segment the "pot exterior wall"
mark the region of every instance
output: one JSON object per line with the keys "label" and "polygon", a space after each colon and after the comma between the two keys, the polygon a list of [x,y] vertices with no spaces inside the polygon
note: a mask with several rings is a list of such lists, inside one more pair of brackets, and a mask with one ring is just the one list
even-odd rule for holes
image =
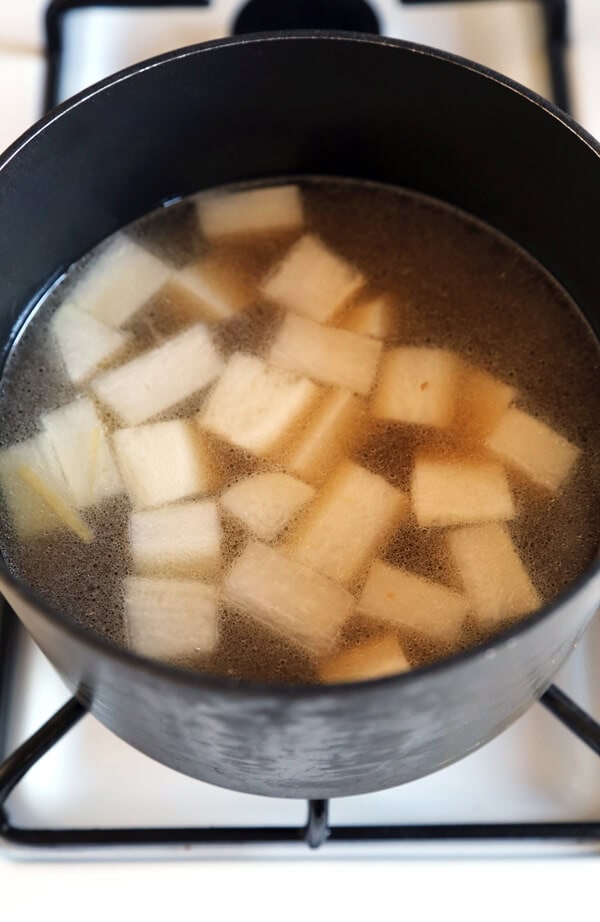
{"label": "pot exterior wall", "polygon": [[69,686],[101,722],[142,752],[185,774],[234,790],[269,796],[319,798],[358,794],[406,783],[452,763],[502,731],[543,692],[581,634],[598,603],[600,584],[599,576],[584,591],[524,632],[466,660],[403,677],[386,679],[356,686],[277,692],[253,690],[242,683],[184,685],[173,681],[170,675],[139,668],[133,657],[127,662],[101,656],[71,636],[9,590],[7,596],[26,627]]}

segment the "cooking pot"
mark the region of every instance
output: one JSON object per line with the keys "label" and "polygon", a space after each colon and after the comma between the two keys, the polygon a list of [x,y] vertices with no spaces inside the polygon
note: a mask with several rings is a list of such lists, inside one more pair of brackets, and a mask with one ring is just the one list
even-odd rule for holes
{"label": "cooking pot", "polygon": [[[42,291],[71,264],[108,235],[164,202],[220,183],[296,174],[350,176],[408,187],[450,202],[500,229],[545,264],[579,304],[598,336],[600,325],[600,284],[597,229],[600,212],[600,148],[579,126],[552,105],[505,78],[452,55],[392,40],[344,33],[272,33],[199,45],[144,62],[95,86],[56,109],[18,141],[0,162],[0,331],[4,360],[19,326]],[[321,687],[264,685],[188,673],[119,648],[68,621],[0,564],[0,587],[36,642],[81,702],[106,726],[142,752],[190,776],[240,791],[275,796],[322,798],[366,792],[411,781],[463,757],[502,731],[544,692],[600,603],[600,566],[596,563],[557,599],[518,626],[475,649],[403,675],[354,684]]]}

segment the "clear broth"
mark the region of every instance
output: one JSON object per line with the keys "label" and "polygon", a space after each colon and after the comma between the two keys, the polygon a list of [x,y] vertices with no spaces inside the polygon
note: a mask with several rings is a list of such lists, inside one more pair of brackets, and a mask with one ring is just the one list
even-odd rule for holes
{"label": "clear broth", "polygon": [[[371,293],[388,292],[397,308],[394,333],[386,345],[434,345],[449,348],[519,389],[521,407],[539,416],[584,450],[571,477],[553,497],[512,472],[509,477],[520,514],[508,527],[532,579],[545,601],[552,599],[581,573],[596,555],[600,533],[600,408],[598,343],[577,307],[547,271],[516,245],[482,223],[442,203],[407,191],[362,182],[301,179],[307,226],[367,276]],[[128,501],[121,497],[85,515],[97,537],[90,546],[61,531],[23,542],[3,515],[0,546],[12,571],[75,622],[126,646],[121,583],[131,570],[127,547]],[[254,305],[229,322],[215,327],[216,341],[224,357],[240,349],[264,356],[283,313],[256,296],[256,284],[290,247],[290,235],[261,236],[208,247],[197,232],[193,199],[154,212],[129,227],[126,232],[177,268],[211,249],[254,291]],[[50,341],[49,322],[90,258],[77,263],[31,316],[9,357],[0,384],[0,448],[34,435],[40,414],[72,400],[78,392],[69,384]],[[221,613],[219,646],[212,656],[193,655],[176,663],[187,669],[260,681],[316,682],[316,661],[248,617],[226,608]],[[448,439],[442,432],[379,422],[367,444],[352,455],[354,460],[406,491],[415,449],[472,456],[472,446]],[[408,525],[399,530],[380,555],[385,560],[460,589],[443,549],[443,530],[421,530]],[[157,296],[128,325],[136,337],[131,354],[143,351],[191,322],[175,305]],[[427,663],[482,641],[484,635],[467,619],[457,646],[450,650],[407,630],[397,632],[412,666]],[[215,441],[213,449],[228,484],[253,471],[274,468]],[[239,553],[245,539],[244,530],[225,520],[224,556],[226,565]],[[342,645],[350,645],[379,631],[355,616],[344,627]],[[159,418],[187,416],[201,406],[204,393]],[[104,412],[106,424],[115,428],[117,422]]]}

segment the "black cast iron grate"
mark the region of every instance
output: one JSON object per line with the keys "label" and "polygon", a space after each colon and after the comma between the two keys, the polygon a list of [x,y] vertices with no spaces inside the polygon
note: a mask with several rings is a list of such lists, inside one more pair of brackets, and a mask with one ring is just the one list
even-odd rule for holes
{"label": "black cast iron grate", "polygon": [[[44,100],[44,108],[48,110],[60,102],[58,88],[63,48],[63,31],[64,17],[74,9],[106,6],[127,8],[194,7],[211,6],[211,0],[127,0],[53,0],[49,3],[46,15],[46,50],[47,64]],[[568,0],[538,0],[541,8],[545,48],[552,100],[564,111],[570,111],[570,97],[565,58],[565,54],[568,43]],[[354,17],[347,14],[348,6],[360,6],[355,0],[350,4],[349,0],[293,0],[293,5],[297,10],[305,6],[308,12],[304,18],[299,16],[296,27],[316,28],[324,24],[331,28],[336,6],[342,11],[344,27],[360,31],[375,31],[374,17],[357,11]],[[274,25],[269,19],[268,3],[263,3],[265,10],[263,19],[252,18],[253,31],[271,29]],[[446,4],[453,3],[457,0],[396,0],[401,4],[408,6]],[[328,15],[325,20],[321,20],[315,10],[328,6]],[[362,5],[369,10],[377,7],[377,0],[364,0]],[[281,0],[272,0],[270,6],[276,9]],[[242,12],[251,7],[256,0],[250,0]],[[238,14],[238,20],[243,27],[243,16]],[[291,0],[286,0],[286,6],[290,5]],[[482,0],[491,3],[496,0]]]}
{"label": "black cast iron grate", "polygon": [[[86,713],[86,708],[73,697],[32,736],[0,764],[0,843],[35,854],[48,850],[67,850],[78,856],[97,849],[207,845],[226,846],[250,844],[305,843],[313,850],[327,841],[341,843],[460,842],[471,841],[558,842],[600,845],[600,821],[516,823],[330,826],[328,819],[328,801],[309,800],[307,822],[302,827],[267,827],[145,828],[22,828],[12,824],[6,806],[7,798],[27,773]],[[176,0],[172,4],[161,0],[53,0],[46,15],[48,63],[45,100],[47,109],[56,104],[62,51],[62,19],[69,9],[96,6],[206,6],[211,0]],[[546,52],[553,99],[564,110],[569,110],[569,90],[565,62],[567,39],[567,0],[541,0]],[[0,759],[5,755],[18,632],[17,619],[7,605],[0,606]],[[600,725],[557,687],[551,685],[540,702],[574,734],[600,756]],[[450,0],[399,0],[406,3],[454,2]]]}

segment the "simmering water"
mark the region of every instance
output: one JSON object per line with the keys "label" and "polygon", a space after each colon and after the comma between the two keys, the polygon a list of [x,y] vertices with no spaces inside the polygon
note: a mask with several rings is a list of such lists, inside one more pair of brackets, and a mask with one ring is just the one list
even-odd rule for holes
{"label": "simmering water", "polygon": [[[515,611],[482,618],[449,545],[449,534],[457,528],[501,520],[541,601],[550,601],[594,559],[600,537],[600,358],[597,343],[579,311],[557,282],[532,258],[491,228],[440,202],[407,191],[360,182],[309,179],[298,181],[303,215],[284,226],[241,234],[225,234],[209,225],[202,195],[154,212],[123,232],[156,259],[127,281],[126,303],[141,302],[122,322],[101,313],[120,303],[120,289],[107,294],[95,317],[127,335],[105,363],[73,385],[57,345],[57,313],[66,302],[86,312],[82,291],[102,284],[102,259],[110,240],[75,265],[32,315],[9,356],[0,385],[0,449],[28,439],[43,429],[45,414],[70,403],[81,393],[91,398],[101,420],[88,445],[96,490],[102,438],[114,453],[116,430],[162,420],[189,419],[188,451],[200,451],[206,474],[204,489],[179,497],[158,495],[165,484],[155,483],[144,500],[119,486],[91,505],[67,499],[79,522],[94,535],[91,542],[52,519],[37,479],[27,481],[28,460],[5,478],[1,546],[10,568],[43,597],[75,621],[121,645],[129,644],[124,609],[124,580],[129,577],[199,580],[211,587],[198,622],[217,607],[209,629],[198,627],[198,642],[164,647],[167,661],[207,673],[278,682],[314,682],[327,675],[321,664],[334,653],[385,635],[414,667],[468,647],[515,621]],[[475,436],[469,423],[464,376],[453,397],[458,407],[451,423],[424,425],[390,418],[382,394],[400,372],[382,373],[387,354],[402,346],[449,350],[466,362],[514,388],[513,405],[539,419],[580,451],[561,484],[551,489],[485,442],[490,433]],[[199,325],[208,332],[215,369],[206,383],[139,421],[128,420],[94,383],[112,367],[118,367]],[[256,537],[283,559],[301,567],[308,587],[313,570],[343,610],[329,640],[304,639],[280,614],[257,615],[256,604],[242,599],[231,573]],[[256,355],[268,368],[286,366],[286,382],[307,387],[304,407],[281,429],[283,440],[267,449],[240,444],[220,404],[211,423],[207,409],[232,354]],[[415,512],[415,463],[425,459],[467,466],[489,465],[506,478],[514,512],[446,522],[420,525]],[[363,527],[329,519],[324,530],[311,531],[316,513],[339,488],[337,466],[347,459],[397,490],[381,503],[384,514],[398,497],[399,509],[346,573],[325,562],[329,551],[312,547],[314,533],[331,541],[337,532],[351,559],[353,535]],[[132,559],[130,518],[142,509],[202,502],[216,509],[222,557],[191,564]],[[395,621],[373,613],[361,598],[374,559],[419,576],[466,599],[457,630],[431,630],[404,617]],[[303,233],[309,233],[364,278],[330,316],[315,316],[321,297],[290,306],[269,282]],[[324,380],[337,374],[334,343],[322,347],[330,361],[314,358],[310,343],[298,355],[282,342],[282,324],[289,323],[291,345],[308,327],[343,328],[354,307],[384,295],[385,339],[359,334],[374,364],[370,380],[352,379],[363,358],[339,372],[352,380]],[[266,538],[224,498],[225,491],[258,472],[291,472],[297,493],[276,533]],[[304,482],[290,461],[300,441],[313,431],[325,400],[333,401],[341,383],[352,410],[336,441],[340,457]],[[226,318],[178,285],[187,266],[199,264],[226,304]],[[50,524],[23,529],[15,518],[10,496],[15,475],[44,513]],[[258,556],[250,569],[265,586],[279,579],[268,556]],[[366,494],[351,479],[343,515]],[[236,397],[243,428],[253,411],[242,404],[254,383]],[[155,447],[141,453],[161,478]],[[273,390],[266,413],[284,413]],[[168,605],[160,617],[158,633],[169,630]],[[128,482],[119,453],[114,466]],[[472,384],[471,402],[482,395],[478,384]],[[427,374],[420,388],[436,387]],[[298,293],[306,271],[291,286]],[[184,374],[178,360],[170,375]],[[173,632],[181,631],[173,611]],[[267,508],[276,502],[267,490]]]}

